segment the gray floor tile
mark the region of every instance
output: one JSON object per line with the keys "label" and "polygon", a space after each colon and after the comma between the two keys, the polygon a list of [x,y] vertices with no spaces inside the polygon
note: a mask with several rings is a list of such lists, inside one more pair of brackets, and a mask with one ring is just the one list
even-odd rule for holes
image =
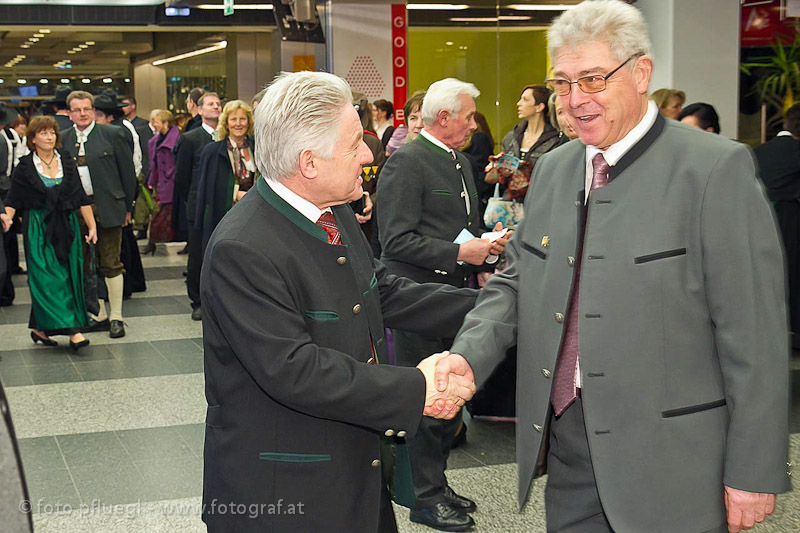
{"label": "gray floor tile", "polygon": [[59,435],[55,437],[58,442],[67,464],[70,469],[81,466],[104,464],[111,464],[130,463],[130,457],[114,431],[94,433],[84,433],[69,435]]}
{"label": "gray floor tile", "polygon": [[0,372],[4,367],[18,366],[22,366],[26,364],[25,360],[21,352],[17,350],[12,350],[10,351],[6,351],[0,352]]}
{"label": "gray floor tile", "polygon": [[472,468],[482,466],[482,463],[470,455],[459,448],[451,451],[447,464],[447,470],[453,470],[467,468]]}
{"label": "gray floor tile", "polygon": [[37,437],[39,438],[19,439],[18,442],[24,470],[26,474],[35,470],[48,470],[65,469],[66,467],[63,457],[54,437]]}
{"label": "gray floor tile", "polygon": [[152,353],[124,359],[121,360],[122,364],[129,370],[131,377],[144,377],[151,376],[168,375],[181,373],[176,367],[161,354],[153,350]]}
{"label": "gray floor tile", "polygon": [[120,441],[134,461],[149,461],[166,458],[180,458],[195,455],[189,445],[175,427],[164,427],[160,428],[153,428],[116,431],[117,435]]}
{"label": "gray floor tile", "polygon": [[114,356],[111,351],[109,346],[105,345],[90,345],[81,349],[77,352],[68,352],[71,361],[75,362],[100,361],[113,360]]}
{"label": "gray floor tile", "polygon": [[196,456],[191,455],[186,457],[174,458],[165,458],[149,461],[135,461],[134,463],[144,479],[146,491],[142,496],[142,500],[151,501],[199,496],[202,492],[202,460]]}
{"label": "gray floor tile", "polygon": [[174,356],[168,359],[180,373],[202,373],[204,370],[203,354],[191,354],[189,355]]}
{"label": "gray floor tile", "polygon": [[70,362],[62,363],[40,364],[28,366],[28,370],[31,375],[34,384],[66,383],[71,382],[77,382],[82,380],[73,363]]}
{"label": "gray floor tile", "polygon": [[58,347],[45,347],[41,346],[34,348],[23,349],[19,351],[27,365],[31,366],[38,365],[43,365],[55,363],[66,363],[71,362],[68,354],[65,349],[68,345],[68,341],[65,342],[63,338],[56,339],[60,346]]}
{"label": "gray floor tile", "polygon": [[11,387],[33,385],[33,381],[27,366],[21,365],[23,366],[13,366],[4,368],[0,367],[0,379],[5,387]]}
{"label": "gray floor tile", "polygon": [[73,363],[81,377],[85,381],[89,381],[111,379],[119,379],[133,376],[130,370],[119,361],[115,359],[105,360],[81,362]]}
{"label": "gray floor tile", "polygon": [[68,506],[77,507],[80,503],[79,495],[68,470],[64,469],[40,470],[34,470],[26,471],[26,480],[32,505],[33,513],[52,511],[53,507],[58,506],[62,508]]}
{"label": "gray floor tile", "polygon": [[142,494],[146,493],[146,486],[139,472],[132,463],[110,463],[69,467],[83,503],[88,504],[96,500],[106,504],[123,504],[136,502],[142,499]]}
{"label": "gray floor tile", "polygon": [[202,457],[205,437],[205,424],[189,424],[187,425],[175,426],[176,429],[180,434],[184,440],[189,446],[192,449]]}
{"label": "gray floor tile", "polygon": [[154,341],[150,343],[167,358],[171,359],[182,356],[198,354],[202,354],[202,348],[197,346],[198,345],[189,339],[182,339],[178,340],[174,340]]}
{"label": "gray floor tile", "polygon": [[148,342],[133,342],[129,343],[112,344],[108,346],[114,356],[114,357],[120,360],[124,360],[141,356],[146,356],[159,352]]}

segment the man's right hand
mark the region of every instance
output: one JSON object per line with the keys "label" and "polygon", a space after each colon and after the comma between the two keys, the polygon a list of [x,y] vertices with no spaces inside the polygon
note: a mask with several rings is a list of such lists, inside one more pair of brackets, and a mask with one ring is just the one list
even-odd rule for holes
{"label": "man's right hand", "polygon": [[457,260],[478,266],[483,264],[488,256],[492,245],[491,241],[475,238],[459,245],[459,250]]}
{"label": "man's right hand", "polygon": [[[425,375],[426,385],[426,394],[425,407],[423,414],[432,417],[450,419],[454,417],[465,402],[471,399],[476,390],[471,370],[459,374],[460,364],[451,365],[455,369],[452,374],[446,371],[452,367],[446,363],[442,364],[442,360],[447,360],[450,356],[449,352],[441,352],[433,355],[421,361],[417,368]],[[439,373],[446,373],[446,379],[442,385]]]}

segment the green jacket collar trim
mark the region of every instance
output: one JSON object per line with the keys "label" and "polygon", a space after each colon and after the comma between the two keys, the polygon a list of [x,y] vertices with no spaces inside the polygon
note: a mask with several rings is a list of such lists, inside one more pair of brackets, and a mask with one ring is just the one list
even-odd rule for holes
{"label": "green jacket collar trim", "polygon": [[273,191],[271,187],[267,184],[264,178],[259,178],[256,184],[256,188],[259,194],[265,201],[302,230],[314,237],[327,244],[328,240],[327,234],[323,228],[312,222],[295,209]]}
{"label": "green jacket collar trim", "polygon": [[422,135],[418,135],[415,141],[420,143],[427,148],[451,161],[452,158],[450,153],[439,146],[436,145]]}

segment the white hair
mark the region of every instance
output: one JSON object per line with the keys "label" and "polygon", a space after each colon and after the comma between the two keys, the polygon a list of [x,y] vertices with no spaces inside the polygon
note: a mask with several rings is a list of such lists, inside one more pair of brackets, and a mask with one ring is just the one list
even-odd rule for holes
{"label": "white hair", "polygon": [[442,110],[445,110],[456,116],[461,109],[461,102],[459,98],[459,94],[465,94],[474,99],[480,95],[480,91],[473,84],[453,78],[447,78],[433,83],[426,91],[421,110],[423,122],[427,125],[431,125],[435,122],[438,115]]}
{"label": "white hair", "polygon": [[268,179],[278,181],[293,175],[299,170],[298,156],[305,150],[309,150],[324,159],[330,159],[340,136],[339,128],[343,107],[352,105],[352,94],[349,86],[344,79],[329,73],[304,71],[295,73],[281,72],[268,87],[255,112],[255,160],[260,173]]}
{"label": "white hair", "polygon": [[651,51],[651,44],[646,23],[642,14],[638,9],[620,0],[585,0],[575,8],[565,12],[555,20],[548,31],[548,51],[552,60],[560,48],[574,48],[586,43],[601,42],[609,44],[611,51],[620,62],[635,54],[649,55]]}

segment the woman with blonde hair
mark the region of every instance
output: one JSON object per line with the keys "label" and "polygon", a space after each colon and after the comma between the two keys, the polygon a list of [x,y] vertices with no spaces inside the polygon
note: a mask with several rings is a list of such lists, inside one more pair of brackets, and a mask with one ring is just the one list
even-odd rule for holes
{"label": "woman with blonde hair", "polygon": [[156,248],[156,243],[171,241],[175,231],[171,228],[172,204],[174,193],[174,180],[176,164],[174,149],[180,136],[180,131],[176,126],[173,114],[166,110],[159,110],[153,117],[151,122],[157,134],[148,141],[148,150],[150,162],[150,175],[148,181],[148,188],[153,190],[154,201],[158,207],[158,212],[153,216],[150,226],[149,241],[147,247],[142,250],[143,254],[150,253],[154,255]]}
{"label": "woman with blonde hair", "polygon": [[661,114],[666,118],[677,120],[681,112],[686,100],[686,96],[683,91],[666,88],[662,88],[653,92],[650,97],[657,105]]}
{"label": "woman with blonde hair", "polygon": [[200,175],[195,222],[195,227],[203,233],[203,250],[216,226],[222,218],[253,186],[259,175],[255,165],[253,136],[254,120],[252,108],[243,100],[234,100],[226,103],[220,116],[216,133],[218,140],[207,145],[202,151],[199,169]]}

